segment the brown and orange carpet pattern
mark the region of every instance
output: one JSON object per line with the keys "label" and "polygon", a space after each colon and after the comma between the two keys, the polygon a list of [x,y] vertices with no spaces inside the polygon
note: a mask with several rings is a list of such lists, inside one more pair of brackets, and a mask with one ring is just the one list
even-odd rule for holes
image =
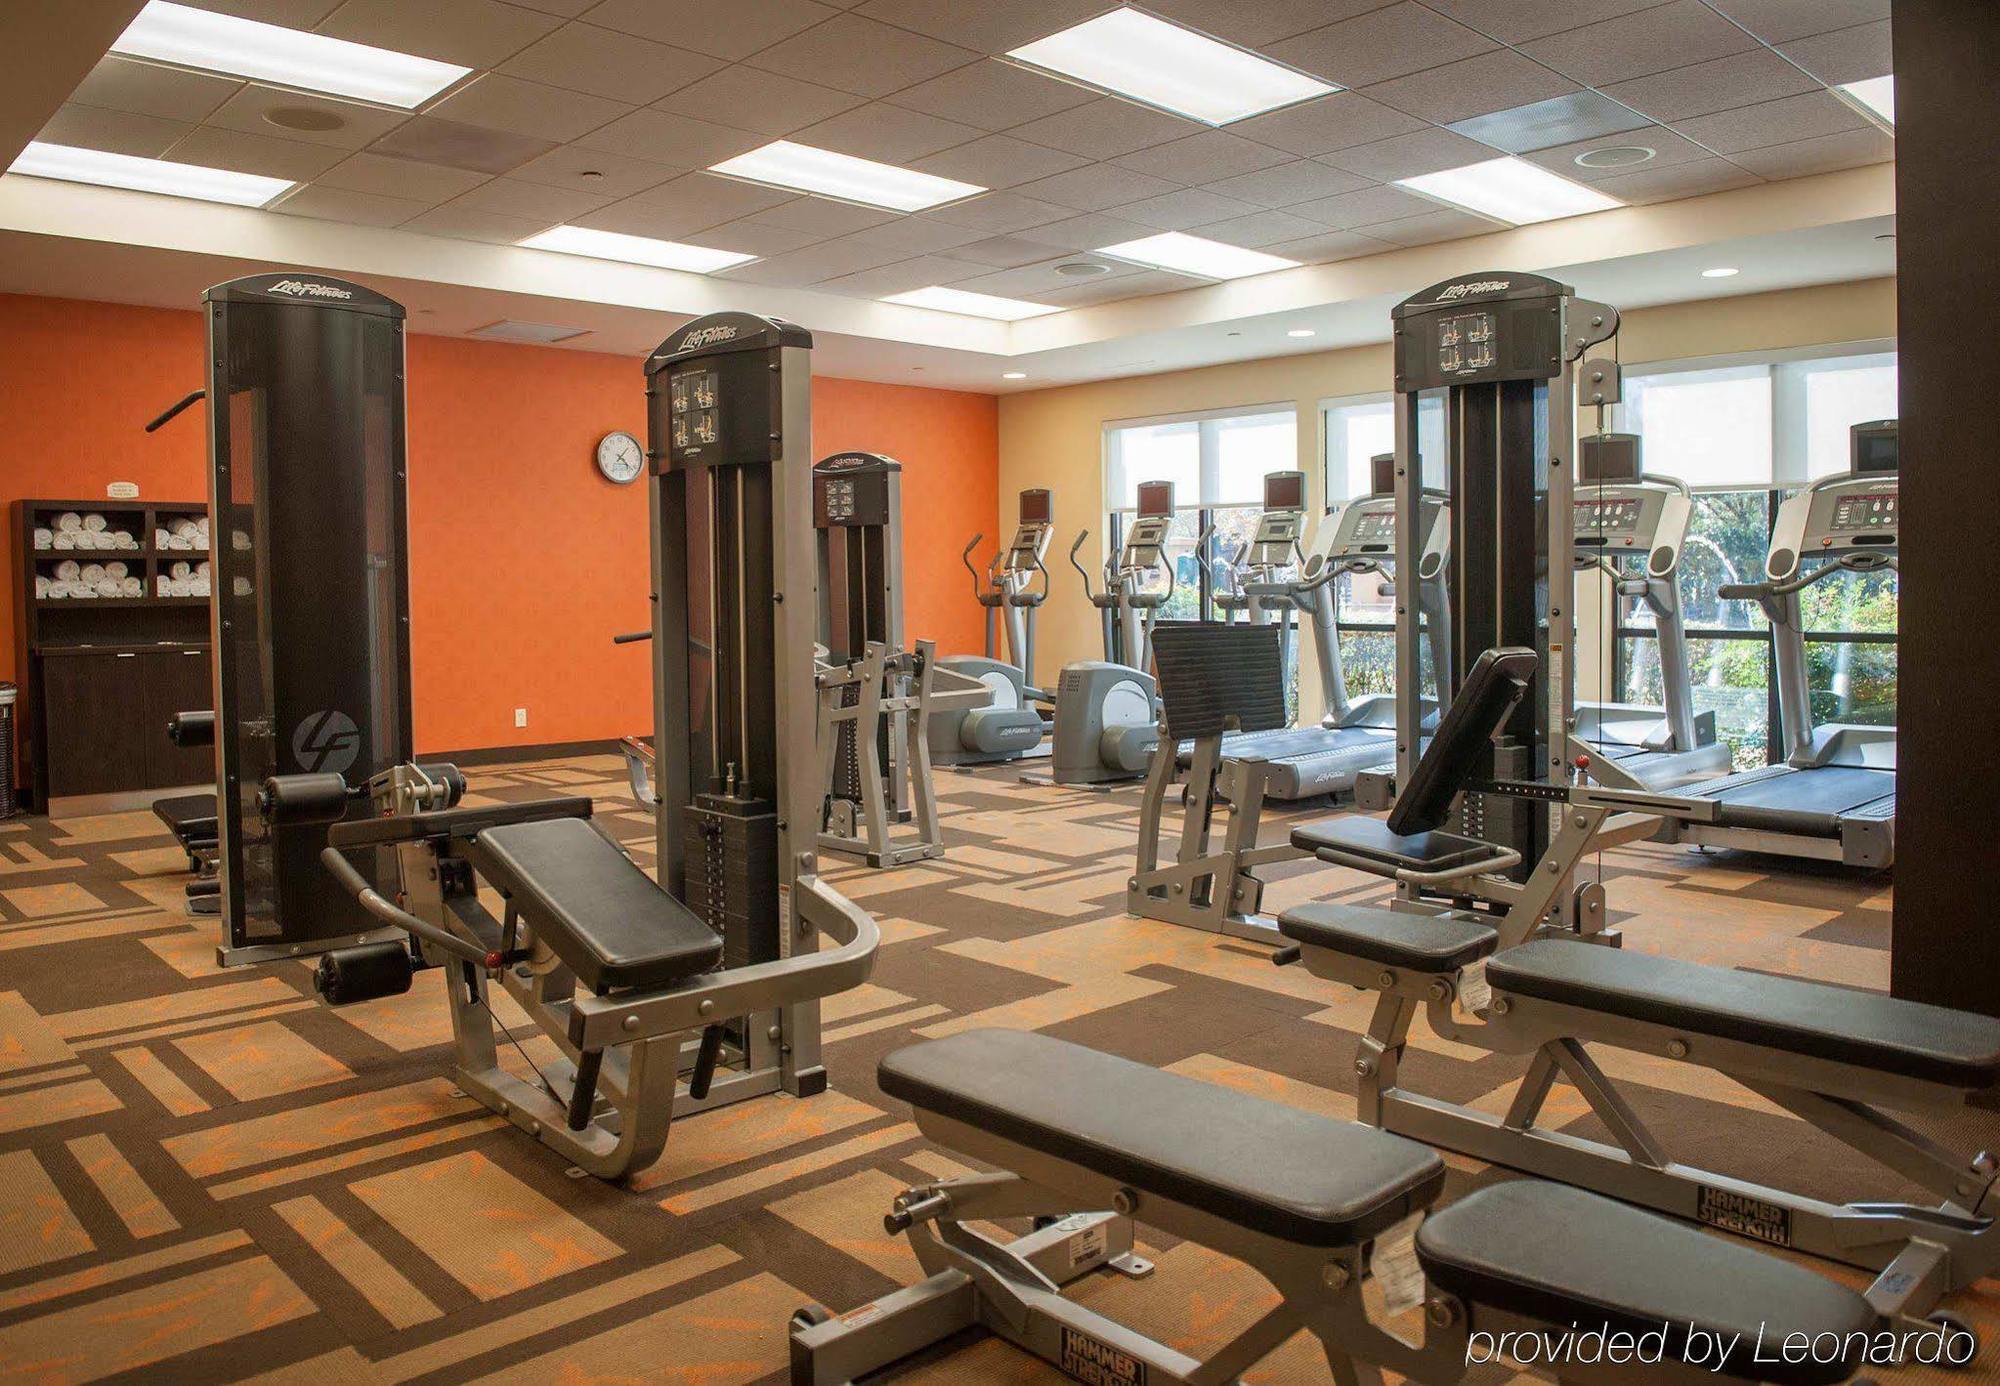
{"label": "brown and orange carpet pattern", "polygon": [[[1009,770],[939,776],[951,848],[947,859],[902,870],[829,872],[881,921],[885,942],[872,983],[826,1004],[823,1032],[832,1090],[808,1101],[771,1097],[685,1120],[659,1166],[625,1189],[569,1176],[558,1159],[456,1093],[442,1066],[447,1018],[430,976],[405,997],[334,1011],[316,1003],[303,964],[219,971],[212,921],[184,915],[182,856],[147,812],[0,823],[0,1380],[51,1383],[113,1378],[205,1382],[262,1376],[311,1383],[504,1380],[731,1384],[784,1378],[787,1316],[809,1300],[843,1309],[917,1277],[912,1256],[879,1223],[895,1192],[956,1169],[872,1083],[876,1060],[894,1046],[975,1026],[1025,1026],[1329,1114],[1352,1115],[1346,1074],[1372,999],[1272,965],[1260,947],[1125,917],[1120,902],[1133,851],[1137,791],[1095,794],[1022,786]],[[1600,865],[1630,946],[1872,989],[1887,984],[1887,882],[1647,845],[1610,853]],[[1898,1188],[1759,1100],[1692,1069],[1609,1055],[1686,1160],[1823,1194],[1894,1196]],[[1093,1303],[1197,1355],[1224,1340],[1267,1303],[1261,1280],[1197,1247],[1149,1243],[1160,1270],[1145,1283],[1106,1279],[1082,1288]],[[611,832],[650,866],[651,824],[628,800],[615,757],[589,756],[475,771],[474,792],[497,800],[588,792]],[[1431,1091],[1476,1104],[1504,1103],[1515,1065],[1422,1035],[1408,1068]],[[985,1339],[917,1364],[906,1380],[1031,1382],[1054,1373]],[[1270,902],[1379,895],[1376,882],[1303,863],[1282,869]],[[1326,1381],[1325,1364],[1302,1338],[1263,1364],[1255,1381]],[[1991,1341],[2000,1330],[2000,1286],[1952,1301]],[[1453,1193],[1502,1175],[1454,1159]]]}

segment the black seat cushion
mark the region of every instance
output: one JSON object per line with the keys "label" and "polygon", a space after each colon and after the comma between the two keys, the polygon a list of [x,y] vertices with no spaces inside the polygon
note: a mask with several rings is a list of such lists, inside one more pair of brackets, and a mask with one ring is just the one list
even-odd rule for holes
{"label": "black seat cushion", "polygon": [[167,797],[153,802],[155,816],[183,843],[205,842],[213,843],[217,836],[217,799],[212,792]]}
{"label": "black seat cushion", "polygon": [[1304,825],[1291,832],[1293,846],[1318,853],[1328,848],[1350,856],[1358,856],[1392,869],[1401,868],[1424,872],[1447,870],[1500,855],[1494,844],[1437,830],[1402,836],[1391,831],[1382,819],[1360,815],[1345,815]]}
{"label": "black seat cushion", "polygon": [[1295,941],[1418,973],[1448,974],[1494,952],[1498,944],[1498,931],[1482,922],[1454,917],[1411,913],[1317,900],[1282,913],[1277,919],[1280,932]]}
{"label": "black seat cushion", "polygon": [[1032,1032],[984,1029],[897,1049],[882,1059],[877,1075],[884,1093],[1092,1171],[1142,1193],[1171,1199],[1283,1240],[1319,1248],[1348,1246],[1367,1239],[1436,1199],[1445,1175],[1440,1157],[1422,1145],[1359,1124],[1333,1120]]}
{"label": "black seat cushion", "polygon": [[[1719,1336],[1726,1352],[1718,1376],[1799,1386],[1846,1381],[1854,1368],[1859,1335],[1873,1331],[1880,1321],[1862,1297],[1812,1271],[1737,1243],[1566,1185],[1522,1179],[1477,1190],[1428,1218],[1417,1235],[1417,1255],[1432,1285],[1468,1303],[1543,1321],[1559,1336],[1574,1325],[1579,1332],[1665,1333],[1667,1360],[1688,1361],[1689,1328]],[[1766,1359],[1792,1333],[1838,1338],[1848,1354],[1834,1362],[1757,1361],[1760,1330]]]}
{"label": "black seat cushion", "polygon": [[587,821],[579,818],[557,818],[485,828],[466,845],[478,871],[518,907],[525,920],[587,988],[599,993],[627,988],[658,988],[713,969],[722,961],[722,940],[711,928],[653,881]]}
{"label": "black seat cushion", "polygon": [[2000,1083],[2000,1019],[1792,978],[1770,976],[1560,939],[1543,939],[1505,951],[1490,962],[1487,975],[1494,989],[1671,1027],[1685,1034],[1726,1039],[1972,1090],[1982,1090]]}

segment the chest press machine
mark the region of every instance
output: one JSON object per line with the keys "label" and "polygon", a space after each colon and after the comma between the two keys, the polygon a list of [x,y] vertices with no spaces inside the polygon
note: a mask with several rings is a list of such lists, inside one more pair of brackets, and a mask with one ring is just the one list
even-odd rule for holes
{"label": "chest press machine", "polygon": [[[615,1181],[644,1170],[662,1154],[674,1116],[781,1090],[801,1097],[824,1090],[817,1002],[868,977],[880,938],[873,920],[817,876],[811,833],[822,791],[814,745],[812,642],[814,611],[808,333],[792,325],[742,314],[715,314],[682,327],[647,360],[653,586],[658,884],[591,823],[588,798],[460,807],[463,781],[451,767],[398,765],[351,789],[337,774],[274,778],[263,791],[265,814],[279,823],[331,822],[321,863],[366,915],[409,936],[325,955],[316,982],[331,1004],[407,991],[415,969],[439,968],[453,1024],[455,1083],[588,1174]],[[506,1035],[488,1001],[498,983],[559,1049],[562,1061],[520,1078],[499,1061]],[[385,897],[355,864],[393,854],[400,904]],[[479,900],[482,883],[505,901],[497,921]],[[369,801],[375,816],[341,820],[356,799]]]}

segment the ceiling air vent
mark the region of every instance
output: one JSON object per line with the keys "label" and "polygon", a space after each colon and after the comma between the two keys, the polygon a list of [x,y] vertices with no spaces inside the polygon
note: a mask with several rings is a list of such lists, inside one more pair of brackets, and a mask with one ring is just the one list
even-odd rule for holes
{"label": "ceiling air vent", "polygon": [[568,326],[503,319],[469,331],[466,336],[489,340],[546,344],[564,341],[588,334],[590,330]]}

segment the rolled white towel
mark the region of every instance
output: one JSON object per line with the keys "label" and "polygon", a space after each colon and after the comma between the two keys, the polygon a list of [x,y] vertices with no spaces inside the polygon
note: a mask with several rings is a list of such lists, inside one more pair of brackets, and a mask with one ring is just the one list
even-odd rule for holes
{"label": "rolled white towel", "polygon": [[155,574],[155,595],[162,597],[169,595],[170,579],[164,574]]}
{"label": "rolled white towel", "polygon": [[210,581],[205,577],[199,577],[189,580],[190,595],[203,598],[209,597],[211,593]]}
{"label": "rolled white towel", "polygon": [[122,582],[117,579],[106,577],[94,585],[98,596],[110,598],[122,596]]}
{"label": "rolled white towel", "polygon": [[252,541],[248,534],[240,530],[234,530],[231,537],[233,549],[240,552],[250,551],[252,547]]}
{"label": "rolled white towel", "polygon": [[52,540],[52,549],[60,551],[67,551],[75,549],[75,534],[70,531],[57,530],[54,534]]}
{"label": "rolled white towel", "polygon": [[105,577],[106,571],[103,565],[96,563],[83,564],[80,570],[80,580],[85,583],[94,586]]}
{"label": "rolled white towel", "polygon": [[34,547],[38,550],[46,550],[53,547],[53,532],[50,528],[38,526],[33,530],[33,539]]}
{"label": "rolled white towel", "polygon": [[70,584],[60,580],[49,582],[47,597],[52,600],[66,599],[69,594]]}
{"label": "rolled white towel", "polygon": [[64,511],[57,516],[56,526],[59,530],[75,532],[83,528],[82,516],[75,512]]}
{"label": "rolled white towel", "polygon": [[37,574],[34,579],[35,585],[35,594],[38,600],[48,598],[53,581],[46,575]]}
{"label": "rolled white towel", "polygon": [[169,569],[170,576],[177,581],[188,579],[192,574],[192,567],[187,561],[175,561]]}
{"label": "rolled white towel", "polygon": [[153,541],[155,549],[163,549],[168,546],[171,536],[169,531],[165,528],[155,527]]}
{"label": "rolled white towel", "polygon": [[120,592],[123,597],[139,597],[143,595],[144,589],[142,579],[135,575],[128,575],[120,579]]}
{"label": "rolled white towel", "polygon": [[179,517],[172,520],[169,525],[171,532],[184,536],[192,535],[196,530],[196,521],[191,517]]}
{"label": "rolled white towel", "polygon": [[209,560],[204,559],[197,562],[195,566],[195,572],[198,577],[206,578],[210,576],[210,564]]}
{"label": "rolled white towel", "polygon": [[190,537],[183,535],[176,535],[171,537],[169,545],[170,550],[180,552],[191,551],[197,546]]}
{"label": "rolled white towel", "polygon": [[83,529],[93,532],[102,532],[108,527],[107,519],[99,512],[87,512],[82,517],[81,523]]}
{"label": "rolled white towel", "polygon": [[79,599],[94,599],[97,595],[95,587],[81,582],[71,584],[70,596]]}
{"label": "rolled white towel", "polygon": [[72,558],[58,563],[56,570],[56,576],[58,580],[66,583],[76,581],[80,576],[81,568],[78,562]]}
{"label": "rolled white towel", "polygon": [[79,529],[68,533],[69,545],[73,550],[92,551],[96,548],[96,536],[90,532]]}
{"label": "rolled white towel", "polygon": [[130,571],[128,566],[124,561],[113,560],[103,565],[104,574],[108,577],[123,579]]}
{"label": "rolled white towel", "polygon": [[114,548],[122,550],[133,550],[139,547],[137,540],[128,530],[116,530],[112,535]]}
{"label": "rolled white towel", "polygon": [[183,597],[189,595],[188,584],[184,579],[170,579],[168,586],[168,596]]}
{"label": "rolled white towel", "polygon": [[249,597],[252,592],[252,586],[249,578],[239,575],[234,578],[232,586],[234,595],[239,598]]}

